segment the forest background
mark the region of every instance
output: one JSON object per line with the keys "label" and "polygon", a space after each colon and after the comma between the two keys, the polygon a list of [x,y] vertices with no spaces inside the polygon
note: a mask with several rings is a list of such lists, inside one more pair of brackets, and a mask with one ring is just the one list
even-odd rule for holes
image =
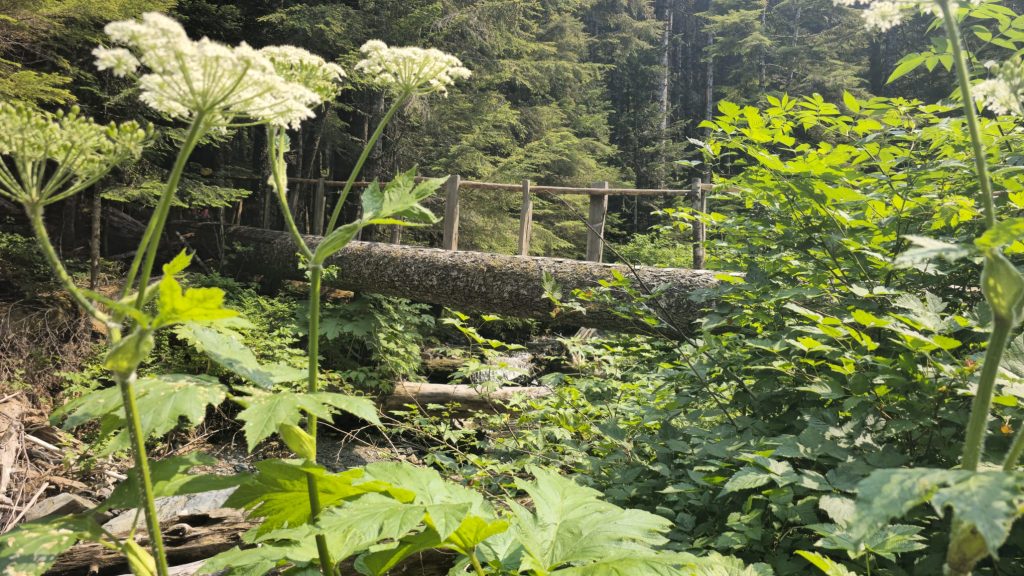
{"label": "forest background", "polygon": [[[564,1],[494,0],[482,1],[244,2],[118,0],[59,2],[4,2],[0,12],[0,98],[26,100],[44,107],[74,104],[101,121],[147,116],[124,82],[95,72],[90,55],[106,21],[152,10],[167,11],[182,21],[190,35],[232,43],[290,43],[351,66],[357,46],[374,37],[393,45],[427,45],[458,55],[474,73],[474,80],[452,91],[448,98],[416,102],[392,124],[370,158],[365,176],[385,178],[411,165],[430,175],[460,174],[464,179],[585,186],[597,182],[651,188],[688,187],[691,177],[703,175],[690,139],[704,136],[700,121],[713,117],[719,100],[751,105],[771,94],[818,94],[834,102],[844,93],[937,100],[950,94],[953,80],[949,72],[930,74],[924,66],[892,83],[885,82],[904,55],[929,45],[928,19],[920,18],[884,33],[866,33],[856,10],[821,0],[762,0]],[[290,176],[337,179],[345,175],[386,108],[381,92],[354,84],[294,136]],[[199,150],[186,183],[186,203],[197,209],[245,195],[211,187],[204,175],[265,175],[265,141],[261,131],[253,128]],[[476,195],[465,209],[462,236],[465,248],[509,252],[514,251],[516,197]],[[585,226],[564,209],[539,201],[533,249],[537,254],[574,256],[585,239]],[[127,200],[151,197],[172,147],[166,138],[148,160],[121,177],[122,188],[104,191],[108,199]],[[654,205],[638,199],[612,199],[609,237],[616,241],[649,229]],[[61,245],[71,251],[87,233],[74,223],[83,210],[73,199],[61,214]],[[642,246],[665,247],[669,240],[657,237]]]}

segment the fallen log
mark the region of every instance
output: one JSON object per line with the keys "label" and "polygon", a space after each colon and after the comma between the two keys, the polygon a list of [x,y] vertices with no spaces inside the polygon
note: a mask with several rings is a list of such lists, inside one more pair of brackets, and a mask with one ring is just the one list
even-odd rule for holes
{"label": "fallen log", "polygon": [[[193,562],[211,557],[240,543],[241,534],[257,524],[246,519],[240,511],[222,508],[196,514],[182,515],[163,525],[162,530],[168,560],[173,564]],[[127,569],[124,557],[119,550],[111,550],[97,543],[88,542],[76,545],[61,555],[53,567],[46,574],[50,576],[93,573],[103,574]],[[145,547],[149,546],[148,537],[144,531],[140,531],[136,539],[139,544]],[[122,538],[127,536],[127,532],[115,532],[115,536]]]}
{"label": "fallen log", "polygon": [[[570,300],[574,290],[594,290],[609,282],[615,283],[615,272],[633,283],[632,288],[641,293],[645,291],[627,266],[551,258],[515,256],[354,241],[327,261],[328,265],[337,266],[340,272],[326,281],[332,287],[406,298],[420,302],[441,305],[465,312],[480,312],[535,319],[558,325],[591,327],[615,331],[649,333],[654,330],[647,321],[614,308],[631,301],[622,288],[612,288],[613,298],[581,303],[583,307],[558,307],[544,294],[543,279],[546,274],[551,276],[562,292],[564,301]],[[714,272],[701,270],[637,267],[636,271],[646,288],[665,288],[658,298],[648,304],[648,312],[661,318],[664,327],[658,330],[666,335],[691,334],[702,307],[692,296],[717,284]],[[303,279],[294,242],[287,233],[248,227],[232,227],[226,230],[225,246],[236,244],[250,248],[232,253],[233,269],[277,280]],[[202,246],[215,246],[216,227],[201,225]],[[313,247],[321,241],[321,237],[305,236],[306,242]]]}
{"label": "fallen log", "polygon": [[398,382],[393,393],[383,399],[383,408],[388,411],[404,409],[408,404],[423,407],[429,404],[438,404],[442,405],[457,404],[464,410],[474,411],[500,412],[509,401],[518,396],[533,398],[546,396],[552,393],[551,388],[540,386],[512,386],[502,387],[492,391],[486,391],[468,385]]}

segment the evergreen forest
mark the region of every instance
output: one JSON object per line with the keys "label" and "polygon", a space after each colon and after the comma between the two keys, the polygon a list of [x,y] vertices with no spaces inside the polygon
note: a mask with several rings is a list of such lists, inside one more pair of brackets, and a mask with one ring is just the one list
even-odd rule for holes
{"label": "evergreen forest", "polygon": [[952,576],[1024,574],[1024,301],[1024,1],[983,0],[0,0],[0,573],[6,576],[348,576]]}

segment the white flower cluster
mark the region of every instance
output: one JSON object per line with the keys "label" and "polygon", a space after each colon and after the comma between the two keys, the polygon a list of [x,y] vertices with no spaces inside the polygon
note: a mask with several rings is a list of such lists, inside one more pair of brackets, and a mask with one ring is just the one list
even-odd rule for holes
{"label": "white flower cluster", "polygon": [[[884,32],[900,24],[907,15],[917,12],[941,16],[941,10],[939,2],[955,0],[833,0],[835,5],[850,7],[864,7],[863,16],[866,28]],[[981,0],[967,0],[972,5],[979,5]]]}
{"label": "white flower cluster", "polygon": [[447,88],[457,80],[468,78],[471,74],[458,58],[436,49],[427,49],[412,47],[388,47],[383,41],[372,40],[365,43],[361,48],[366,57],[356,64],[355,68],[367,75],[370,83],[401,94],[406,93],[421,95],[436,93],[447,95]]}
{"label": "white flower cluster", "polygon": [[134,122],[100,125],[81,115],[76,107],[67,112],[49,113],[18,104],[0,103],[0,155],[11,159],[10,164],[0,159],[0,195],[24,203],[50,204],[68,196],[92,184],[121,162],[139,157],[151,133]]}
{"label": "white flower cluster", "polygon": [[973,93],[976,98],[982,101],[985,107],[999,115],[1009,115],[1024,116],[1024,108],[1021,103],[1024,98],[1024,62],[1006,62],[1000,65],[992,61],[986,64],[993,76],[973,86]]}
{"label": "white flower cluster", "polygon": [[172,118],[189,119],[201,113],[215,126],[226,126],[238,118],[285,127],[296,128],[300,122],[314,116],[312,109],[336,93],[336,83],[343,75],[341,68],[299,48],[278,46],[257,51],[244,43],[236,47],[230,47],[204,38],[198,41],[190,40],[180,24],[167,16],[151,12],[143,15],[141,19],[112,22],[104,30],[112,42],[123,47],[101,47],[93,50],[99,70],[111,70],[116,76],[126,76],[143,67],[149,70],[138,79],[142,102]]}

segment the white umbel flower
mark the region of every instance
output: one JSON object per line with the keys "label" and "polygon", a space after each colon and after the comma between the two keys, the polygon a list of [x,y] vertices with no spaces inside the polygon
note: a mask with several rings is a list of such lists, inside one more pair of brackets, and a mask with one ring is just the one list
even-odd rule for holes
{"label": "white umbel flower", "polygon": [[1021,102],[1024,98],[1024,63],[1019,62],[1015,63],[1007,62],[1000,65],[994,62],[990,62],[986,64],[993,76],[975,85],[973,91],[974,96],[981,101],[986,108],[999,115],[1009,115],[1024,116],[1024,107]]}
{"label": "white umbel flower", "polygon": [[96,59],[96,66],[100,71],[111,70],[114,75],[118,77],[124,77],[134,73],[138,68],[140,63],[130,51],[124,48],[109,48],[97,47],[92,52]]}
{"label": "white umbel flower", "polygon": [[[835,5],[850,7],[864,7],[863,16],[866,28],[884,32],[900,24],[908,15],[919,12],[941,16],[941,10],[938,3],[946,0],[833,0]],[[977,6],[981,0],[967,0],[968,4]]]}
{"label": "white umbel flower", "polygon": [[437,93],[447,96],[447,88],[454,84],[456,80],[469,78],[471,73],[457,57],[435,49],[427,49],[412,47],[389,47],[381,40],[370,40],[360,48],[366,57],[356,64],[355,68],[366,75],[369,82],[380,87],[400,93],[408,93],[422,95]]}
{"label": "white umbel flower", "polygon": [[111,69],[118,76],[130,74],[141,66],[148,70],[138,78],[142,101],[170,118],[187,120],[201,114],[214,126],[226,126],[239,119],[255,123],[297,128],[300,122],[314,116],[313,108],[337,94],[336,84],[343,74],[341,68],[299,48],[279,47],[256,50],[244,43],[232,47],[204,38],[197,41],[190,40],[179,22],[158,13],[145,13],[141,19],[112,22],[104,28],[110,40],[124,48],[98,48],[95,53],[99,70]]}

